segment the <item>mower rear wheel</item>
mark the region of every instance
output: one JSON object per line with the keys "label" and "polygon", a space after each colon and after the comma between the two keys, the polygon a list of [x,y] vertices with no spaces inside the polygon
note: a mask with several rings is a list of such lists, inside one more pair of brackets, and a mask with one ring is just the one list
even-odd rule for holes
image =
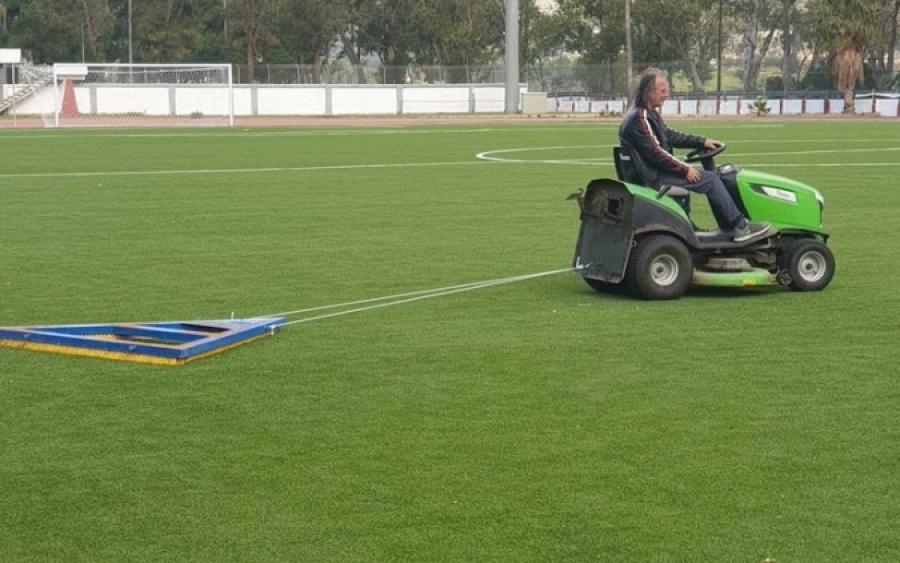
{"label": "mower rear wheel", "polygon": [[693,264],[690,252],[682,241],[670,235],[655,234],[639,239],[629,258],[625,276],[626,285],[635,296],[650,300],[661,300],[676,299],[685,293],[691,283]]}
{"label": "mower rear wheel", "polygon": [[797,239],[787,243],[779,260],[779,267],[789,274],[790,280],[787,285],[793,290],[800,291],[819,291],[825,288],[832,280],[835,270],[835,262],[833,254],[827,245],[814,239]]}

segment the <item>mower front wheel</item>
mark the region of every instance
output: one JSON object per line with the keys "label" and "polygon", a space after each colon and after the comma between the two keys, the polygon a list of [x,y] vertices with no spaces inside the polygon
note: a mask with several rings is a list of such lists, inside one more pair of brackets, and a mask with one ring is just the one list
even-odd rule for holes
{"label": "mower front wheel", "polygon": [[795,239],[786,245],[779,260],[779,265],[782,271],[787,273],[788,285],[794,291],[819,291],[825,288],[832,280],[835,270],[835,262],[833,254],[827,245],[819,241],[811,239]]}
{"label": "mower front wheel", "polygon": [[682,241],[672,236],[663,234],[654,234],[639,239],[629,258],[625,276],[626,285],[635,296],[649,300],[663,300],[676,299],[685,293],[690,284],[693,270],[693,261],[689,250]]}

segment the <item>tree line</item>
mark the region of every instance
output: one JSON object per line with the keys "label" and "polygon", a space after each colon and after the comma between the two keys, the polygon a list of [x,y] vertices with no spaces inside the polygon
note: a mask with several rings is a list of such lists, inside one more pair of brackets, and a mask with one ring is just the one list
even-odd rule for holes
{"label": "tree line", "polygon": [[[309,82],[319,82],[320,68],[343,59],[360,73],[359,82],[365,82],[363,63],[374,61],[383,68],[379,81],[401,83],[412,66],[477,67],[502,64],[504,52],[504,0],[1,0],[0,46],[21,48],[34,63],[71,62],[228,62],[248,66],[251,78],[255,64],[298,64],[309,70]],[[897,88],[894,70],[900,0],[557,0],[558,9],[547,14],[537,9],[534,0],[519,0],[520,62],[524,73],[540,73],[563,54],[574,55],[588,89],[594,92],[624,91],[629,74],[615,71],[631,60],[633,72],[650,63],[684,75],[694,91],[705,91],[723,59],[737,64],[744,91],[758,91],[760,67],[773,57],[780,61],[780,74],[770,88],[851,89],[867,80],[876,89]],[[460,77],[444,77],[448,82],[472,79],[467,71]]]}

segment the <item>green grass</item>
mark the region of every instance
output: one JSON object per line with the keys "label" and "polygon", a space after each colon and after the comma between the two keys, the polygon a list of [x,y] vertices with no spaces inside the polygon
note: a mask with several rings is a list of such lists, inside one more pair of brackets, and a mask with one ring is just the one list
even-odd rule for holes
{"label": "green grass", "polygon": [[[290,326],[272,337],[181,367],[158,367],[0,348],[0,562],[206,561],[539,561],[894,562],[900,559],[898,324],[900,123],[894,121],[672,121],[673,127],[728,141],[727,160],[805,181],[823,191],[838,273],[825,292],[805,294],[779,290],[692,292],[676,302],[646,302],[594,293],[573,274],[555,275]],[[610,175],[615,123],[589,123],[377,128],[0,132],[0,326],[248,317],[560,269],[569,266],[578,226],[577,207],[563,198],[595,177]],[[515,149],[497,156],[521,162],[479,161],[476,153]],[[700,223],[710,219],[701,196],[694,203]]]}

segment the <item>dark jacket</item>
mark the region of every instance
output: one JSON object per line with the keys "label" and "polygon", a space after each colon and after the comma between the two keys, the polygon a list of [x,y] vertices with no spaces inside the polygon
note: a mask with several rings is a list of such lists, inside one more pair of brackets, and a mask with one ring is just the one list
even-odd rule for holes
{"label": "dark jacket", "polygon": [[672,155],[673,147],[689,149],[703,148],[705,138],[678,132],[667,127],[658,111],[634,106],[626,114],[619,128],[619,140],[621,145],[630,148],[633,154],[637,156],[636,161],[648,185],[659,186],[660,172],[685,177],[689,166]]}

